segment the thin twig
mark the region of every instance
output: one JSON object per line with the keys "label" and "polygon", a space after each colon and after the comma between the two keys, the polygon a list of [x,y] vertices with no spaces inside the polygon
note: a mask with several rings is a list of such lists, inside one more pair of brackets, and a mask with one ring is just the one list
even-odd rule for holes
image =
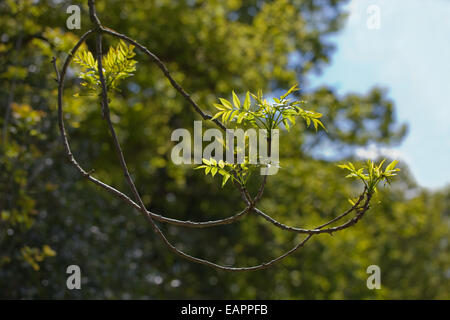
{"label": "thin twig", "polygon": [[[314,229],[306,229],[289,226],[282,223],[276,220],[262,211],[256,207],[252,209],[256,213],[263,218],[274,225],[283,230],[294,232],[302,234],[318,234],[327,233],[331,234],[338,231],[343,230],[357,223],[361,219],[364,214],[369,208],[369,204],[372,194],[364,192],[360,197],[357,203],[349,209],[339,216],[324,224]],[[322,228],[344,217],[353,211],[357,212],[356,216],[341,225],[324,229]],[[363,206],[360,209],[358,206],[360,202],[363,198],[366,193],[366,200]]]}
{"label": "thin twig", "polygon": [[56,75],[56,79],[55,79],[58,83],[60,80],[60,76],[56,63],[56,59],[57,61],[56,57],[52,57],[52,58],[51,62],[54,68]]}

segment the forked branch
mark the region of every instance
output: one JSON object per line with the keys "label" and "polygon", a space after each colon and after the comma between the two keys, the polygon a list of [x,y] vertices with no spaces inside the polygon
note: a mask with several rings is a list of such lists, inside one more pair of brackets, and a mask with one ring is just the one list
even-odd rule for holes
{"label": "forked branch", "polygon": [[[90,181],[103,188],[129,205],[140,211],[148,220],[155,232],[172,252],[188,260],[222,270],[229,271],[246,271],[262,269],[270,266],[282,260],[302,247],[314,235],[324,233],[331,233],[343,230],[357,223],[368,209],[373,191],[366,188],[351,208],[333,219],[313,229],[307,229],[288,226],[276,220],[256,207],[256,205],[261,198],[267,181],[267,176],[264,177],[256,195],[252,198],[244,185],[238,185],[239,189],[246,206],[242,211],[224,219],[200,222],[179,220],[166,217],[147,210],[130,174],[117,134],[111,120],[107,87],[103,71],[102,58],[102,35],[107,34],[125,41],[133,45],[149,57],[151,61],[157,65],[171,84],[187,101],[204,120],[212,120],[221,130],[227,130],[226,126],[220,120],[216,119],[204,112],[183,88],[183,87],[174,80],[164,63],[151,51],[136,41],[118,32],[103,26],[95,11],[95,0],[88,0],[90,19],[94,28],[82,35],[66,59],[60,72],[59,72],[54,58],[52,62],[57,76],[58,86],[58,117],[59,127],[64,146],[69,162],[84,176]],[[97,66],[101,89],[101,103],[102,113],[107,124],[121,168],[132,194],[132,198],[115,188],[92,176],[92,171],[85,171],[72,154],[64,123],[63,100],[64,80],[69,66],[78,49],[91,35],[95,35]],[[203,228],[229,224],[239,220],[251,211],[282,230],[304,234],[307,236],[291,249],[274,259],[254,266],[246,267],[238,267],[226,266],[192,256],[176,248],[166,237],[158,226],[156,221],[178,226],[197,228]],[[354,217],[339,226],[324,228],[340,220],[352,212],[356,213]]]}

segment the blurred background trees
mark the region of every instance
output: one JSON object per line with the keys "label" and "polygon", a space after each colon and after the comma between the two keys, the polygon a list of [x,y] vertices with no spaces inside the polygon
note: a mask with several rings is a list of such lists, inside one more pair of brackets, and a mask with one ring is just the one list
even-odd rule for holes
{"label": "blurred background trees", "polygon": [[[256,272],[238,273],[221,272],[183,260],[169,252],[140,214],[85,180],[66,162],[56,125],[56,81],[50,58],[57,56],[59,65],[81,34],[90,27],[86,1],[5,0],[0,3],[0,120],[1,128],[0,171],[0,298],[257,298],[261,299],[338,298],[449,298],[449,227],[450,189],[432,192],[417,186],[405,163],[400,163],[402,173],[388,191],[382,188],[375,198],[371,209],[358,225],[335,236],[324,235],[313,238],[305,248],[274,267]],[[241,92],[261,90],[276,93],[298,81],[309,109],[323,113],[328,133],[311,134],[300,125],[294,127],[289,135],[280,134],[281,171],[269,179],[262,207],[287,224],[312,227],[348,208],[347,198],[358,193],[336,165],[337,161],[353,158],[353,148],[371,143],[386,145],[400,143],[408,130],[396,120],[394,105],[384,90],[376,88],[364,95],[337,96],[332,88],[308,89],[307,74],[320,71],[329,63],[334,48],[327,37],[340,29],[345,18],[344,1],[282,0],[267,1],[239,0],[131,1],[97,0],[97,10],[104,24],[137,40],[150,48],[167,64],[173,75],[203,108],[212,112],[217,97],[228,97],[231,91]],[[170,133],[178,127],[191,128],[198,117],[146,57],[139,53],[136,75],[125,81],[111,103],[113,117],[133,176],[148,208],[154,212],[181,219],[204,220],[225,217],[243,208],[237,191],[230,185],[221,190],[219,181],[204,176],[190,166],[175,166],[170,159]],[[274,257],[298,241],[295,235],[282,232],[250,215],[238,223],[206,230],[162,227],[177,246],[193,254],[227,264],[249,265]],[[95,176],[127,191],[96,98],[73,96],[81,90],[73,68],[66,82],[65,107],[73,151],[85,167],[95,169]],[[72,264],[80,265],[82,273],[82,291],[66,289],[66,267]],[[66,30],[66,7],[71,4],[82,5],[81,30]],[[366,268],[373,264],[380,265],[382,290],[368,290]],[[116,40],[105,36],[105,46],[116,45]],[[324,150],[332,150],[332,156],[324,156]]]}

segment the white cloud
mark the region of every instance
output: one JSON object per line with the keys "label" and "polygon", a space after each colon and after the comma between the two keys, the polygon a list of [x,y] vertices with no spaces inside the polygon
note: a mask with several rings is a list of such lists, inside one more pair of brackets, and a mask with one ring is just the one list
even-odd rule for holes
{"label": "white cloud", "polygon": [[355,154],[358,158],[365,159],[369,159],[374,160],[380,158],[400,159],[407,162],[407,157],[404,153],[397,149],[385,147],[380,147],[374,144],[372,144],[366,147],[360,147],[355,150]]}

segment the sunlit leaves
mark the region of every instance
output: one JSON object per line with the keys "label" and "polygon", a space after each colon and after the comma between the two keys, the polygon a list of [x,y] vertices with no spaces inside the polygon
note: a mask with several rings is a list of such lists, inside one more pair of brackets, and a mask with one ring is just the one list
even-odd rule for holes
{"label": "sunlit leaves", "polygon": [[205,175],[211,174],[213,178],[217,174],[223,177],[222,182],[222,188],[228,182],[230,178],[236,182],[241,185],[245,185],[250,175],[249,165],[247,161],[241,164],[233,164],[220,160],[218,161],[212,158],[208,159],[202,159],[203,164],[196,167],[195,170],[200,169],[204,169]]}
{"label": "sunlit leaves", "polygon": [[398,171],[401,169],[395,167],[398,162],[397,160],[392,161],[383,171],[383,164],[386,162],[383,159],[377,166],[372,160],[368,160],[362,168],[356,168],[354,164],[350,162],[343,164],[337,166],[350,172],[345,178],[353,178],[358,179],[363,182],[367,189],[369,193],[375,192],[378,183],[383,181],[386,183],[390,183],[392,177],[396,176]]}
{"label": "sunlit leaves", "polygon": [[[118,86],[120,81],[133,75],[133,72],[136,71],[136,66],[137,61],[132,59],[135,55],[133,45],[127,46],[121,39],[116,48],[110,46],[108,53],[103,58],[102,62],[104,70],[103,71],[107,89],[113,91],[119,91]],[[97,62],[90,51],[84,50],[80,50],[74,58],[74,61],[80,66],[81,70],[79,77],[83,80],[81,84],[85,89],[84,91],[88,94],[99,94],[101,90],[101,85],[98,72]]]}
{"label": "sunlit leaves", "polygon": [[205,169],[205,175],[208,175],[210,172],[213,177],[218,173],[223,177],[222,184],[222,188],[232,176],[231,171],[233,167],[233,165],[226,163],[222,160],[216,161],[217,160],[210,158],[212,159],[202,159],[203,165],[201,165],[195,168],[196,169]]}
{"label": "sunlit leaves", "polygon": [[[297,83],[278,98],[273,98],[273,102],[269,102],[264,98],[262,90],[258,90],[256,94],[247,91],[243,102],[233,90],[231,102],[224,98],[219,98],[219,102],[212,105],[218,110],[211,120],[220,119],[226,125],[240,126],[244,127],[248,126],[267,130],[267,139],[270,140],[272,136],[273,130],[277,129],[282,125],[289,131],[290,127],[294,125],[298,116],[303,119],[308,127],[311,125],[317,130],[320,128],[326,129],[320,119],[323,114],[303,109],[300,106],[305,102],[302,100],[296,100],[288,99],[288,96],[299,90]],[[241,184],[245,184],[248,176],[244,178],[239,176],[243,172],[243,168],[247,168],[251,164],[247,164],[234,171],[237,176],[237,181]],[[212,164],[205,163],[201,168],[205,168],[205,175],[210,173],[214,176],[218,172],[208,167]],[[253,164],[252,167],[259,165]]]}
{"label": "sunlit leaves", "polygon": [[40,268],[39,263],[43,261],[46,257],[54,257],[57,253],[47,245],[42,246],[42,250],[38,248],[30,248],[29,246],[25,246],[21,249],[21,253],[24,260],[37,272]]}
{"label": "sunlit leaves", "polygon": [[[232,99],[233,103],[223,98],[219,98],[220,104],[213,104],[215,108],[219,110],[211,119],[216,119],[220,117],[225,124],[229,124],[234,121],[237,124],[247,124],[257,128],[266,129],[270,132],[272,129],[277,129],[282,123],[287,130],[296,123],[296,117],[302,117],[308,126],[313,125],[316,131],[320,128],[326,129],[322,122],[318,119],[322,117],[322,114],[307,110],[300,107],[305,101],[286,99],[289,95],[299,90],[298,85],[294,84],[288,91],[278,98],[273,99],[274,103],[270,103],[264,98],[261,90],[256,94],[247,92],[243,104],[236,93],[232,91]],[[254,101],[253,106],[251,99],[252,97]]]}

